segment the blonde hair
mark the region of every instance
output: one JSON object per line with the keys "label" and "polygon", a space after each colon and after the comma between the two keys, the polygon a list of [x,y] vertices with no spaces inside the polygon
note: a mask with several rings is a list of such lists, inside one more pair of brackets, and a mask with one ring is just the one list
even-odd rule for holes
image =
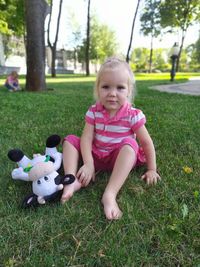
{"label": "blonde hair", "polygon": [[13,71],[12,70],[11,75],[16,77],[17,79],[18,75],[17,71]]}
{"label": "blonde hair", "polygon": [[97,101],[98,99],[98,94],[99,86],[102,74],[108,69],[113,69],[111,70],[118,68],[119,66],[123,66],[128,72],[129,76],[128,83],[129,95],[128,99],[130,102],[134,99],[135,93],[135,82],[134,75],[128,63],[125,61],[117,57],[109,57],[111,58],[107,58],[106,60],[101,66],[99,70],[97,75],[95,84],[94,89],[94,97]]}

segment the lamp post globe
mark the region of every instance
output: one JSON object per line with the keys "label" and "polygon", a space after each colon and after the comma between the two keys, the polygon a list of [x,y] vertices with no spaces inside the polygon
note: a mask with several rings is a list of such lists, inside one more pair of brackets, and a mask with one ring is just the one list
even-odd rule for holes
{"label": "lamp post globe", "polygon": [[177,59],[179,55],[179,50],[180,52],[179,46],[177,42],[176,41],[171,49],[170,54],[170,56],[172,64],[170,75],[171,77],[170,81],[174,81],[174,78],[176,74],[176,65]]}

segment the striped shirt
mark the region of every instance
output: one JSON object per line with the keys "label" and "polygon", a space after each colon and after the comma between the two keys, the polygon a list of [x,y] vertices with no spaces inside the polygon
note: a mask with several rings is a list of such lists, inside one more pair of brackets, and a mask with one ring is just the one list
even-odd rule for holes
{"label": "striped shirt", "polygon": [[97,104],[91,106],[87,112],[85,118],[86,122],[94,126],[94,134],[93,149],[97,154],[101,154],[102,157],[107,155],[120,144],[123,139],[128,137],[132,138],[136,138],[135,131],[145,124],[146,120],[145,116],[141,110],[132,107],[130,103],[127,102],[122,106],[114,116],[110,118],[109,114],[105,109],[100,103],[95,103]]}

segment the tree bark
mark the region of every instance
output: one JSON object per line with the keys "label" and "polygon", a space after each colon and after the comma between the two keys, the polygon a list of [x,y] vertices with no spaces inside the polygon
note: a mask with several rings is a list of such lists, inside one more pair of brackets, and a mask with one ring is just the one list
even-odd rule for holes
{"label": "tree bark", "polygon": [[58,17],[57,21],[57,25],[55,39],[53,43],[53,45],[50,41],[50,27],[52,15],[53,1],[54,0],[51,0],[50,12],[50,16],[48,26],[47,35],[48,33],[48,38],[47,43],[48,41],[48,46],[50,47],[51,51],[51,59],[52,57],[51,64],[51,73],[52,77],[56,77],[56,71],[55,67],[56,55],[57,45],[59,30],[60,24],[61,12],[62,8],[62,4],[63,0],[60,0],[59,9]]}
{"label": "tree bark", "polygon": [[133,34],[135,23],[135,22],[137,15],[139,7],[140,1],[141,0],[138,0],[136,9],[133,20],[132,25],[130,40],[128,49],[126,58],[126,62],[129,63],[130,57],[130,52],[132,44]]}
{"label": "tree bark", "polygon": [[45,52],[44,29],[44,24],[45,18],[47,14],[47,10],[48,4],[43,0],[35,0],[33,1],[29,0],[25,0],[25,16],[26,24],[27,40],[26,44],[27,62],[26,88],[26,90],[31,91],[39,91],[46,90],[45,73]]}
{"label": "tree bark", "polygon": [[152,66],[153,52],[153,36],[151,33],[151,46],[150,51],[149,64],[149,73],[153,72],[152,71]]}
{"label": "tree bark", "polygon": [[88,5],[87,20],[87,30],[86,45],[85,59],[86,63],[86,76],[89,76],[90,74],[90,70],[89,65],[90,57],[89,53],[90,45],[90,0],[88,0]]}
{"label": "tree bark", "polygon": [[186,32],[186,31],[184,28],[182,31],[182,35],[180,48],[179,53],[176,64],[176,72],[180,71],[179,70],[180,60],[182,51],[185,38]]}
{"label": "tree bark", "polygon": [[4,49],[3,40],[3,37],[1,33],[0,34],[0,66],[5,66]]}

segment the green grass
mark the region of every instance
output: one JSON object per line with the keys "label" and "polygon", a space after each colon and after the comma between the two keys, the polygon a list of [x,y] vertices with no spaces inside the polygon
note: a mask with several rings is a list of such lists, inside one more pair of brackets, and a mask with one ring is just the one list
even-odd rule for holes
{"label": "green grass", "polygon": [[[10,267],[19,266],[27,267],[32,266],[56,267],[69,266],[107,266],[125,266],[129,267],[140,266],[150,267],[159,266],[200,266],[200,160],[200,151],[199,142],[200,130],[199,123],[200,97],[163,93],[147,89],[154,84],[168,83],[169,75],[160,74],[148,75],[137,75],[137,93],[135,103],[137,107],[143,110],[147,117],[147,127],[154,141],[157,153],[157,161],[162,180],[156,187],[148,187],[139,178],[144,169],[139,169],[131,173],[118,198],[119,204],[124,213],[120,221],[109,222],[105,219],[100,200],[109,176],[108,172],[98,174],[96,183],[79,192],[64,206],[59,203],[43,206],[35,210],[22,210],[20,207],[21,199],[31,191],[31,184],[21,181],[15,181],[11,179],[11,170],[16,166],[8,160],[7,153],[10,148],[17,147],[21,149],[30,157],[36,152],[43,153],[46,137],[54,133],[64,136],[71,133],[80,135],[84,124],[84,116],[87,109],[93,102],[92,94],[94,77],[87,78],[76,75],[60,76],[55,79],[47,78],[48,88],[55,88],[43,93],[20,92],[16,93],[9,93],[2,86],[5,77],[1,78],[0,97],[0,123],[1,127],[0,146],[0,266]],[[186,81],[189,74],[177,74],[176,78],[177,82]],[[192,173],[185,173],[183,169],[186,165],[192,169]],[[22,85],[25,80],[21,79]]]}

